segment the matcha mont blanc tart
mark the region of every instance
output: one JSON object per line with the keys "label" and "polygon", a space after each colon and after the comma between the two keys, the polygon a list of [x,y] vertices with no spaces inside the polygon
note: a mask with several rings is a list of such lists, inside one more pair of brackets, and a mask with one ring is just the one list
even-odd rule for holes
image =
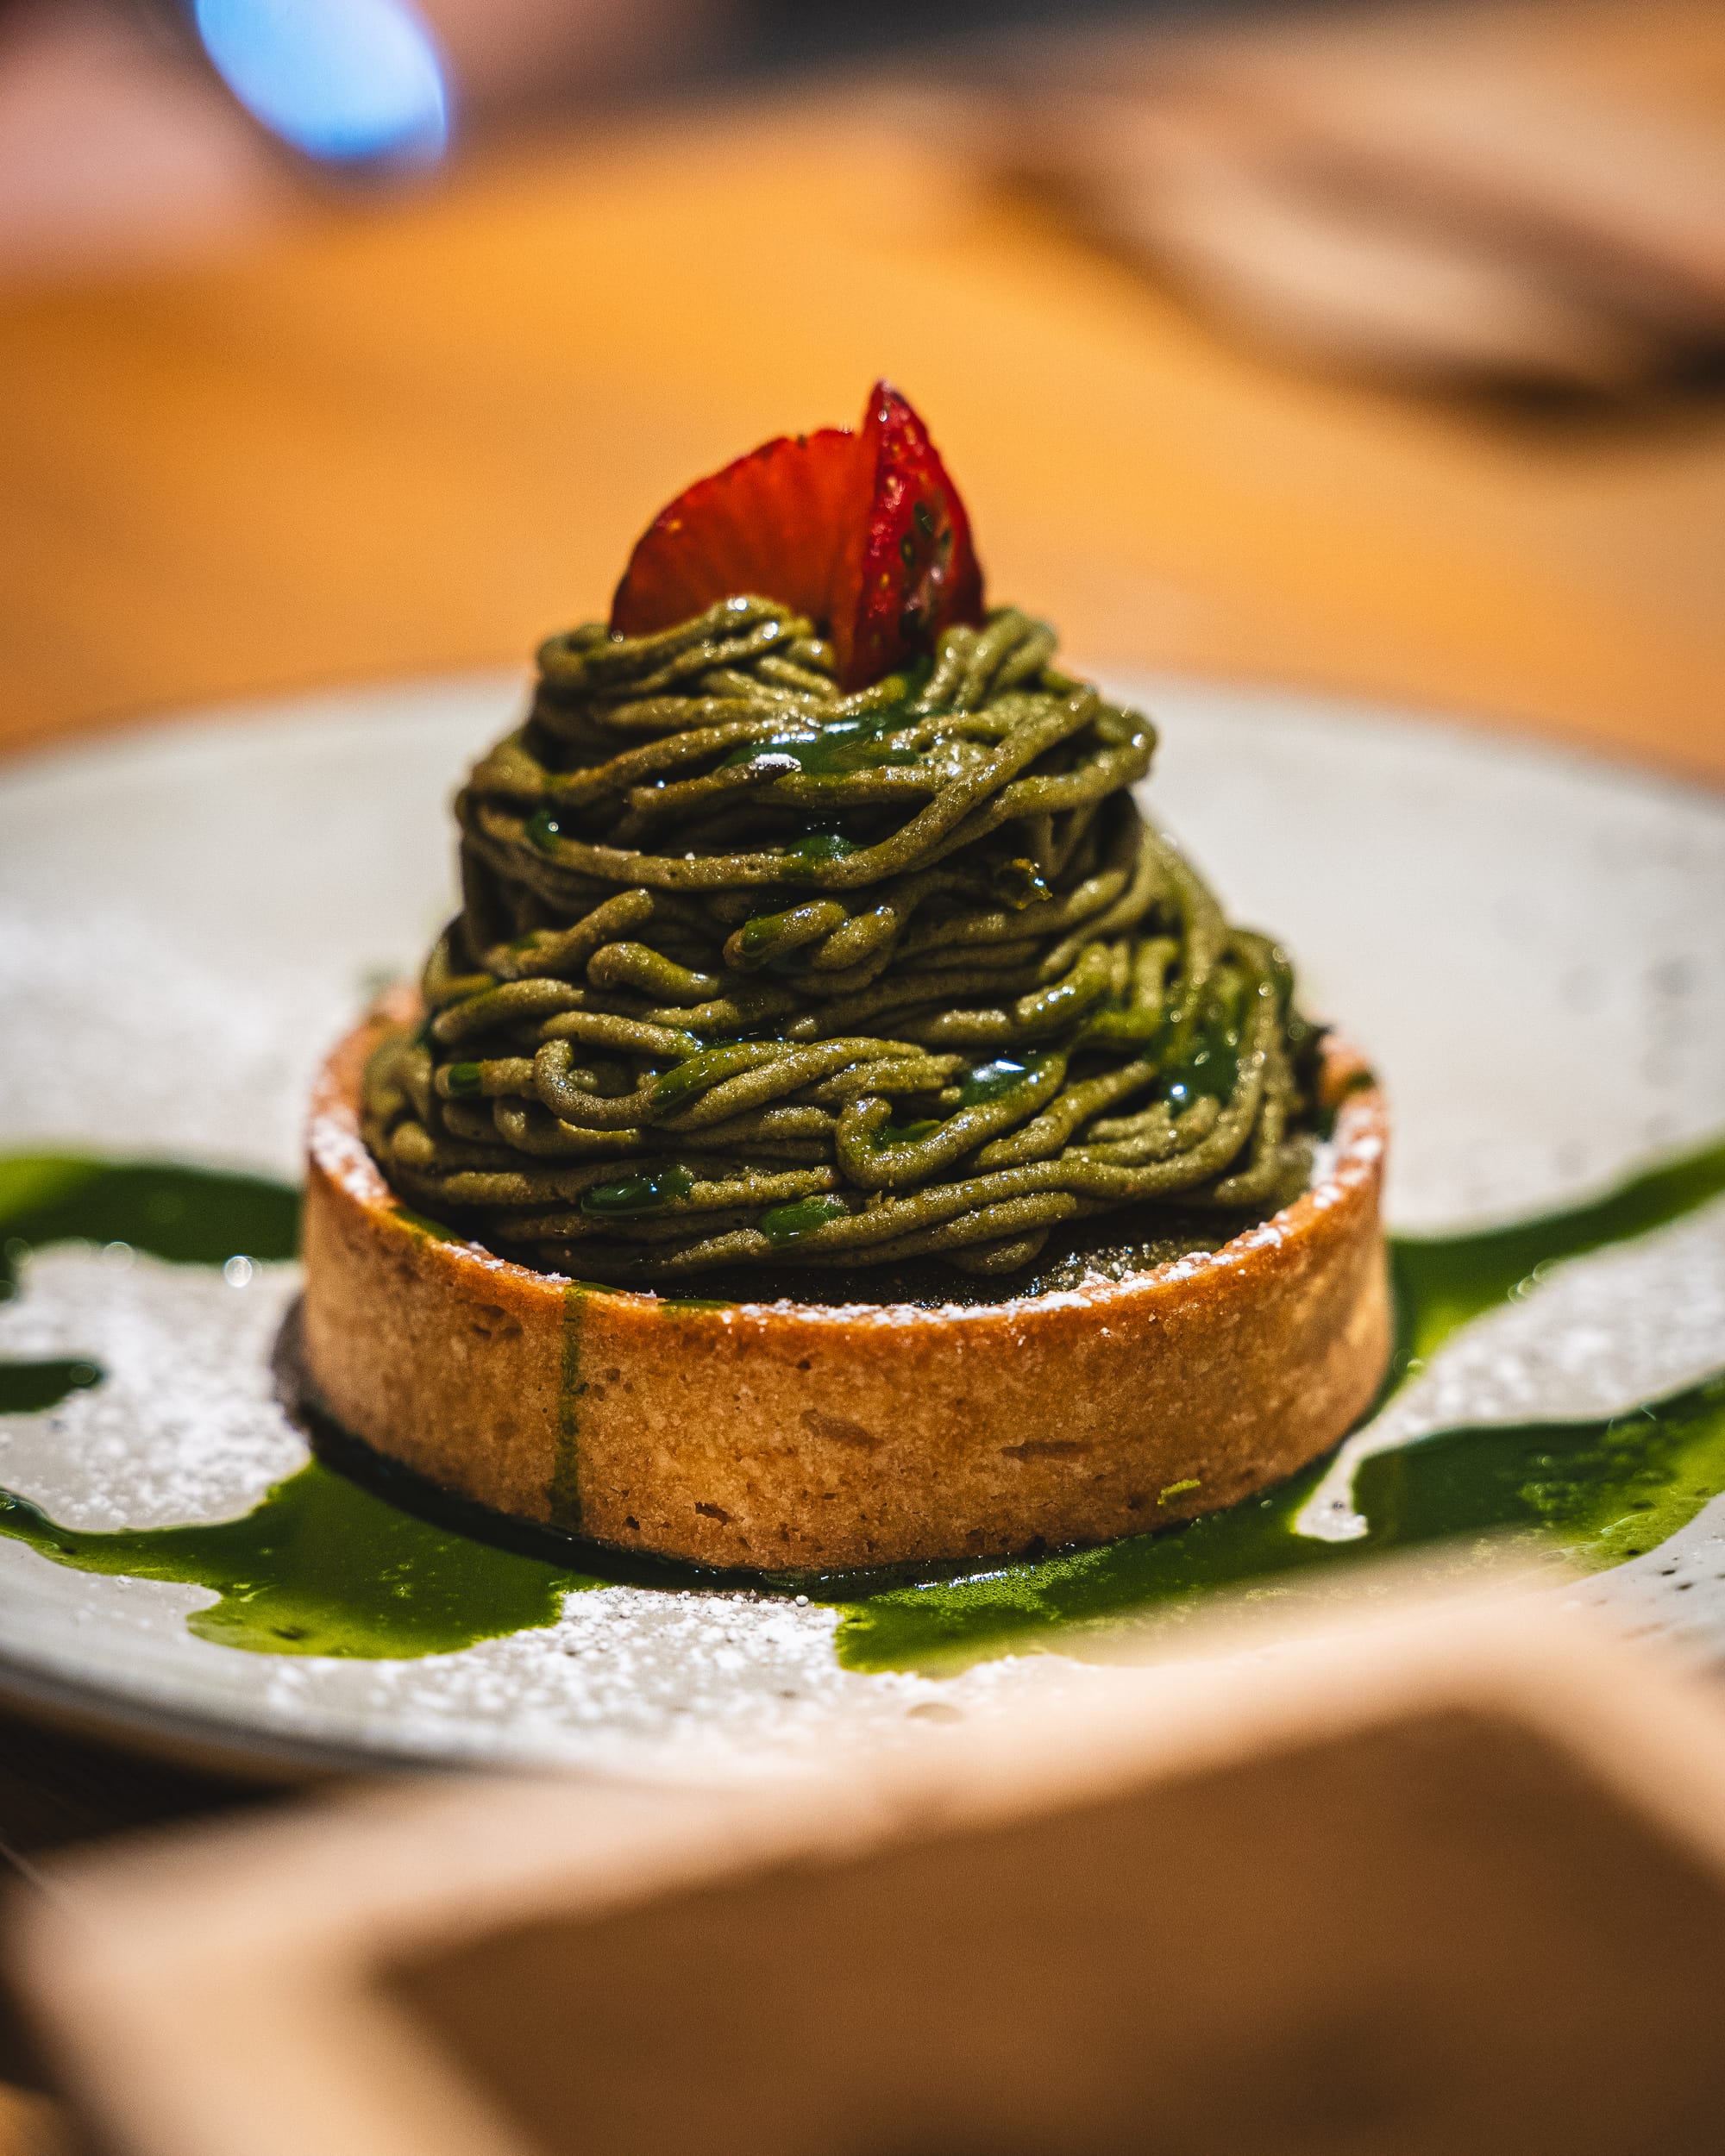
{"label": "matcha mont blanc tart", "polygon": [[549,638],[525,720],[477,762],[457,799],[462,902],[411,991],[392,996],[329,1058],[314,1105],[305,1238],[304,1344],[313,1398],[349,1434],[467,1500],[620,1549],[742,1570],[827,1570],[1008,1554],[1138,1532],[1240,1501],[1330,1447],[1372,1399],[1389,1352],[1385,1262],[1378,1213],[1386,1113],[1360,1058],[1300,1012],[1289,959],[1265,934],[1239,925],[1135,797],[1156,745],[1151,722],[1063,668],[1048,625],[987,599],[964,507],[919,416],[882,383],[858,428],[776,439],[687,489],[636,545],[609,617]]}

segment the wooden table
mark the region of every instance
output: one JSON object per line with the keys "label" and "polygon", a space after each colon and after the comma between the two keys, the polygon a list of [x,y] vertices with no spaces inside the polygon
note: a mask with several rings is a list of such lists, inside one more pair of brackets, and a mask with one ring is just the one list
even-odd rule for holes
{"label": "wooden table", "polygon": [[[522,661],[543,632],[603,609],[629,544],[651,512],[687,479],[775,431],[853,418],[875,374],[897,379],[925,410],[969,498],[994,589],[1051,615],[1082,657],[1312,682],[1496,718],[1553,737],[1725,780],[1725,410],[1699,405],[1615,423],[1536,421],[1304,379],[1220,341],[1175,302],[991,191],[935,106],[880,89],[731,111],[691,110],[479,160],[407,202],[313,205],[242,259],[105,287],[0,296],[0,749],[37,748],[166,708],[310,683]],[[0,1833],[22,1850],[216,1802],[217,1787],[0,1726]]]}
{"label": "wooden table", "polygon": [[1309,681],[1502,718],[1559,737],[1725,777],[1725,406],[1698,404],[1614,422],[1515,417],[1302,378],[1221,341],[1176,302],[993,193],[938,104],[882,89],[743,110],[691,110],[478,160],[407,204],[311,209],[240,260],[109,287],[0,300],[0,746],[22,747],[144,711],[290,685],[520,660],[548,629],[602,610],[630,541],[681,483],[777,430],[853,418],[875,374],[896,378],[925,411],[969,498],[994,590],[1050,613],[1082,657]]}

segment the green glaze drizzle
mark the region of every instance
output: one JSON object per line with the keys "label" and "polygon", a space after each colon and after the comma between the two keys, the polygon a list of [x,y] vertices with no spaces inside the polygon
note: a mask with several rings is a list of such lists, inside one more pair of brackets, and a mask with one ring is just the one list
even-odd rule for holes
{"label": "green glaze drizzle", "polygon": [[73,1392],[99,1383],[104,1375],[99,1366],[85,1359],[51,1359],[40,1361],[0,1363],[0,1413],[28,1413],[44,1412],[58,1406]]}
{"label": "green glaze drizzle", "polygon": [[262,1262],[289,1258],[298,1250],[300,1194],[290,1188],[264,1178],[155,1163],[116,1163],[64,1156],[30,1156],[0,1159],[0,1256],[3,1256],[0,1298],[11,1291],[17,1261],[31,1247],[62,1240],[122,1243],[172,1262],[218,1265],[238,1254]]}
{"label": "green glaze drizzle", "polygon": [[177,1582],[216,1589],[216,1603],[190,1614],[187,1626],[204,1639],[253,1651],[374,1659],[410,1658],[459,1650],[481,1639],[555,1621],[565,1591],[600,1583],[541,1558],[503,1550],[425,1521],[316,1460],[273,1488],[249,1515],[215,1523],[90,1533],[60,1526],[22,1498],[0,1491],[0,1532],[23,1542],[45,1557],[83,1572]]}
{"label": "green glaze drizzle", "polygon": [[[1294,1523],[1328,1463],[1234,1508],[1104,1546],[994,1564],[986,1570],[756,1578],[748,1586],[839,1606],[838,1658],[857,1670],[941,1669],[1042,1644],[1082,1653],[1086,1633],[1133,1612],[1175,1621],[1218,1588],[1281,1597],[1320,1591],[1346,1567],[1391,1551],[1443,1545],[1445,1564],[1464,1570],[1506,1539],[1599,1570],[1654,1548],[1725,1486],[1725,1371],[1604,1421],[1447,1430],[1362,1461],[1352,1495],[1368,1532],[1352,1542],[1327,1542],[1296,1533]],[[554,1621],[566,1592],[625,1578],[662,1588],[737,1586],[736,1578],[638,1563],[467,1509],[375,1463],[361,1470],[336,1448],[274,1487],[243,1520],[96,1534],[59,1526],[23,1499],[0,1491],[0,1532],[57,1563],[90,1572],[173,1581],[212,1589],[219,1599],[186,1620],[199,1637],[255,1651],[390,1658],[454,1651],[482,1639]],[[254,1178],[55,1158],[0,1161],[0,1232],[7,1269],[1,1294],[31,1246],[70,1238],[128,1244],[185,1263],[291,1256],[298,1219],[295,1193]],[[1466,1237],[1399,1239],[1392,1247],[1400,1326],[1391,1391],[1461,1324],[1528,1289],[1551,1264],[1669,1223],[1725,1190],[1725,1142],[1653,1169],[1596,1201],[1530,1223]],[[578,1530],[582,1320],[592,1283],[568,1288],[554,1517]],[[34,1413],[101,1379],[94,1363],[70,1360],[0,1366],[0,1412]]]}
{"label": "green glaze drizzle", "polygon": [[1000,1058],[973,1065],[957,1088],[957,1105],[962,1107],[982,1106],[1008,1096],[1030,1082],[1042,1066],[1040,1059]]}
{"label": "green glaze drizzle", "polygon": [[[254,1651],[397,1659],[447,1651],[556,1619],[564,1592],[599,1583],[552,1560],[496,1546],[444,1520],[432,1520],[315,1460],[272,1489],[248,1516],[224,1522],[95,1533],[61,1526],[22,1498],[0,1489],[0,1532],[55,1562],[85,1572],[164,1580],[211,1589],[220,1599],[186,1619],[198,1637]],[[0,1300],[16,1292],[17,1267],[32,1248],[67,1240],[124,1244],[174,1262],[218,1266],[236,1255],[267,1263],[292,1257],[298,1249],[299,1193],[267,1179],[171,1166],[38,1156],[0,1160]],[[93,1362],[74,1359],[0,1364],[0,1413],[41,1413],[103,1376]]]}
{"label": "green glaze drizzle", "polygon": [[1699,1148],[1622,1184],[1594,1201],[1560,1213],[1470,1235],[1397,1238],[1391,1244],[1398,1323],[1395,1382],[1415,1371],[1458,1327],[1506,1300],[1515,1300],[1530,1290],[1551,1265],[1650,1231],[1725,1193],[1725,1140]]}
{"label": "green glaze drizzle", "polygon": [[[889,736],[894,729],[913,725],[919,716],[908,694],[894,703],[882,705],[853,718],[800,725],[794,730],[775,731],[745,743],[722,757],[719,769],[770,764],[776,774],[790,769],[810,776],[846,776],[861,771],[917,763],[924,752],[919,748],[895,745]],[[925,663],[919,669],[919,688],[926,680],[929,669]]]}
{"label": "green glaze drizzle", "polygon": [[583,1194],[580,1202],[583,1213],[596,1218],[629,1218],[664,1213],[694,1188],[694,1178],[687,1168],[674,1163],[656,1171],[593,1187]]}
{"label": "green glaze drizzle", "polygon": [[817,1196],[767,1210],[761,1217],[761,1228],[775,1244],[789,1244],[845,1213],[844,1202],[834,1196]]}

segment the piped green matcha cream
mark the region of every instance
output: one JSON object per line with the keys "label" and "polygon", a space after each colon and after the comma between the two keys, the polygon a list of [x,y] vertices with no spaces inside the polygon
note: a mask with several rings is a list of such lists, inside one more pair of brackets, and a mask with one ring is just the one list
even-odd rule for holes
{"label": "piped green matcha cream", "polygon": [[651,635],[620,637],[595,624],[548,643],[529,719],[477,765],[459,802],[465,903],[424,968],[425,1021],[373,1059],[364,1098],[367,1141],[405,1201],[539,1268],[610,1282],[668,1282],[722,1269],[882,1268],[938,1258],[971,1274],[1028,1280],[1049,1241],[1092,1216],[1131,1212],[1136,1237],[1212,1215],[1230,1232],[1286,1204],[1309,1175],[1316,1036],[1295,1011],[1289,963],[1264,936],[1232,924],[1190,863],[1141,817],[1130,789],[1150,768],[1153,727],[1057,667],[1052,632],[1011,608],[941,630],[926,654],[859,690],[841,687],[834,647],[787,606],[744,597]]}

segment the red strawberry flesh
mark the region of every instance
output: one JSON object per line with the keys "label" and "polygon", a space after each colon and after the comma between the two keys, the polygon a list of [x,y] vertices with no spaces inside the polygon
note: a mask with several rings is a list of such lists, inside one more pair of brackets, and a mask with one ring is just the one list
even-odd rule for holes
{"label": "red strawberry flesh", "polygon": [[865,466],[873,467],[867,521],[850,539],[830,617],[843,681],[853,688],[874,680],[932,646],[936,636],[955,623],[977,623],[982,618],[982,587],[966,510],[918,413],[896,390],[881,381],[871,394],[860,440]]}
{"label": "red strawberry flesh", "polygon": [[982,618],[982,586],[964,507],[919,415],[900,393],[881,381],[871,393],[860,436],[836,429],[772,441],[687,489],[660,514],[637,545],[614,599],[611,624],[613,633],[638,636],[674,625],[724,599],[750,592],[794,607],[831,636],[843,686],[861,687],[925,651],[946,626]]}
{"label": "red strawberry flesh", "polygon": [[807,436],[779,436],[689,487],[662,512],[637,544],[613,602],[611,626],[617,634],[641,636],[673,625],[729,597],[749,593],[776,600],[821,623],[827,618],[837,557],[862,511],[857,438],[847,429],[825,429]]}

